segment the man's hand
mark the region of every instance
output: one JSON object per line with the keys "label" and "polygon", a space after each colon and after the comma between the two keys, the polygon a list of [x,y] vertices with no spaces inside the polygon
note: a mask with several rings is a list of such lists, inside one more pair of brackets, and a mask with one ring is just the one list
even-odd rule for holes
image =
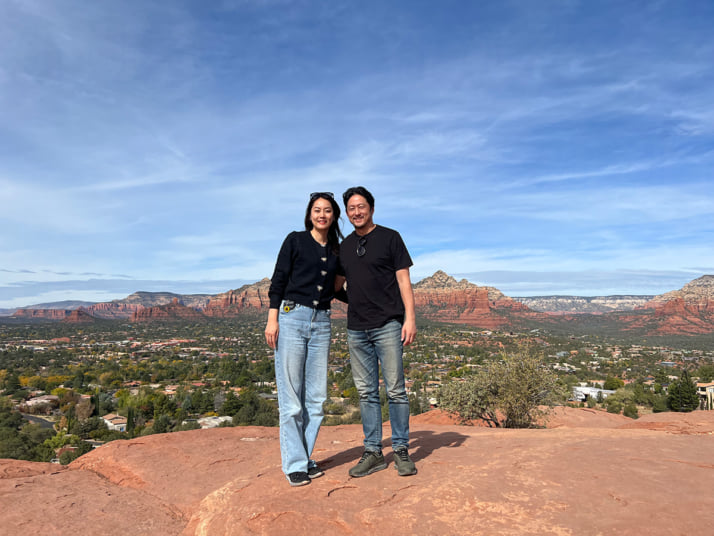
{"label": "man's hand", "polygon": [[413,319],[405,320],[402,328],[401,335],[401,339],[404,346],[409,346],[415,339],[417,331],[416,325]]}
{"label": "man's hand", "polygon": [[415,339],[417,331],[415,319],[415,309],[413,292],[410,279],[409,268],[399,270],[395,273],[405,310],[405,316],[401,334],[402,342],[404,346],[410,345]]}

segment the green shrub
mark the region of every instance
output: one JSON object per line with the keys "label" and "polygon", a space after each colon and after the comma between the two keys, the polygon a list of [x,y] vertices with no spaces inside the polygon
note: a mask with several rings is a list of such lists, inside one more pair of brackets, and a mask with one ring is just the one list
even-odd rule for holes
{"label": "green shrub", "polygon": [[458,415],[464,421],[480,418],[486,420],[491,426],[502,426],[508,428],[524,428],[532,426],[547,413],[541,406],[550,406],[565,400],[564,389],[554,372],[546,366],[541,355],[530,353],[525,347],[512,354],[501,354],[500,360],[486,364],[482,370],[465,381],[453,381],[442,386],[438,397],[442,408]]}
{"label": "green shrub", "polygon": [[616,399],[612,399],[608,397],[605,402],[607,412],[614,414],[620,414],[623,409],[623,403]]}
{"label": "green shrub", "polygon": [[636,405],[632,403],[629,403],[624,406],[623,413],[623,415],[630,418],[636,419],[639,417],[638,410]]}

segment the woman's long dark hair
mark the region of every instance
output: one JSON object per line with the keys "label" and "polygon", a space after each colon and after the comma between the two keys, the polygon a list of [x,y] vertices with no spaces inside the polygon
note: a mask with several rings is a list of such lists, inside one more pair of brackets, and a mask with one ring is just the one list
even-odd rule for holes
{"label": "woman's long dark hair", "polygon": [[328,244],[335,255],[339,252],[339,242],[344,238],[339,226],[339,219],[341,215],[341,211],[338,203],[331,194],[324,192],[319,192],[311,195],[306,211],[304,223],[306,231],[310,231],[314,228],[311,219],[311,211],[316,200],[321,198],[327,200],[331,204],[333,212],[333,221],[328,231]]}

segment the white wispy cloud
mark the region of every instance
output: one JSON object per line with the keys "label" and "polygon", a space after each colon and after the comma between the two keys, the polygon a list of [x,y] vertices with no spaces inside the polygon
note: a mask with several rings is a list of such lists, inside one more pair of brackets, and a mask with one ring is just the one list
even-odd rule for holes
{"label": "white wispy cloud", "polygon": [[38,285],[82,273],[121,274],[142,281],[188,281],[246,279],[269,276],[279,244],[288,231],[301,228],[308,192],[328,190],[340,195],[347,187],[362,183],[376,193],[376,221],[400,230],[424,276],[440,268],[456,273],[537,271],[565,282],[564,272],[615,272],[621,277],[657,266],[676,274],[689,273],[685,267],[714,265],[706,251],[712,238],[714,116],[710,105],[714,98],[714,40],[706,23],[714,14],[709,4],[664,2],[637,6],[576,2],[482,4],[458,1],[449,11],[436,4],[256,1],[146,3],[137,1],[80,5],[67,0],[46,1],[5,1],[0,22],[0,242],[4,271],[0,271],[0,302],[29,266]]}

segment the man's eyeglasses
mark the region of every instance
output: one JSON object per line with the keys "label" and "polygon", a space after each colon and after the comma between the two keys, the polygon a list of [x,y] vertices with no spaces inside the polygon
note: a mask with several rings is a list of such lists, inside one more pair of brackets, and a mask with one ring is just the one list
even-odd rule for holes
{"label": "man's eyeglasses", "polygon": [[364,256],[366,254],[366,250],[365,246],[367,239],[366,237],[361,237],[358,242],[358,246],[356,252],[357,256],[360,257]]}
{"label": "man's eyeglasses", "polygon": [[310,199],[311,201],[319,197],[325,196],[331,198],[329,199],[334,199],[334,194],[331,192],[314,192],[310,194]]}

